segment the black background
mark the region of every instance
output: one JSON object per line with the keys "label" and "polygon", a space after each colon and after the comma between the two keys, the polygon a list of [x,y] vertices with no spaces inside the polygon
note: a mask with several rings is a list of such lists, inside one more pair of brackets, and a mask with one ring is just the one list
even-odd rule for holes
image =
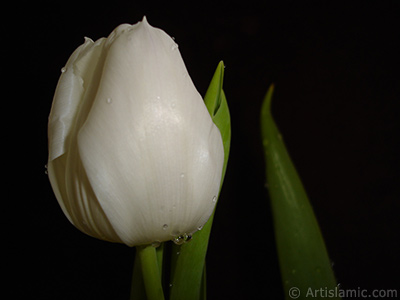
{"label": "black background", "polygon": [[79,232],[64,217],[53,194],[44,169],[47,158],[47,119],[54,91],[61,69],[74,49],[83,43],[83,37],[87,36],[95,40],[108,34],[121,23],[137,23],[145,14],[150,24],[162,29],[175,38],[190,74],[200,93],[204,95],[218,62],[222,59],[226,65],[224,86],[232,116],[232,137],[231,154],[225,181],[217,210],[207,256],[208,299],[283,299],[267,192],[264,187],[264,168],[259,127],[259,109],[266,90],[273,81],[276,85],[273,113],[294,162],[301,176],[320,224],[338,281],[344,289],[399,289],[399,188],[398,103],[400,99],[399,50],[400,6],[397,1],[331,2],[246,2],[240,4],[195,2],[187,4],[165,1],[161,4],[116,0],[91,2],[56,1],[25,4],[9,9],[12,19],[5,29],[3,44],[10,53],[3,63],[11,65],[11,84],[4,88],[14,91],[13,104],[17,106],[4,114],[3,118],[11,117],[13,121],[3,129],[14,138],[7,148],[17,157],[12,159],[14,175],[5,189],[14,207],[3,211],[5,230],[13,238],[4,245],[13,252],[4,262],[16,273],[9,272],[14,294],[32,299],[128,299],[134,251],[126,246],[98,241]]}

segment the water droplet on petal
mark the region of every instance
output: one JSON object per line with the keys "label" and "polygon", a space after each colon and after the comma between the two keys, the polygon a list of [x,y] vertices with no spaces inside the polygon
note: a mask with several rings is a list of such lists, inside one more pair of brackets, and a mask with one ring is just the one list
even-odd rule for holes
{"label": "water droplet on petal", "polygon": [[64,73],[68,70],[66,69],[68,68],[64,67],[62,68],[61,69],[61,73]]}
{"label": "water droplet on petal", "polygon": [[192,240],[192,236],[193,235],[190,234],[186,235],[185,239],[185,243],[186,243]]}
{"label": "water droplet on petal", "polygon": [[48,165],[47,164],[43,167],[45,167],[45,174],[48,175]]}
{"label": "water droplet on petal", "polygon": [[164,224],[162,228],[163,230],[167,230],[168,226],[167,224]]}
{"label": "water droplet on petal", "polygon": [[156,248],[160,246],[161,244],[162,243],[158,241],[154,241],[151,245],[151,246]]}
{"label": "water droplet on petal", "polygon": [[179,46],[177,46],[179,45],[175,43],[171,46],[171,50],[177,50]]}
{"label": "water droplet on petal", "polygon": [[192,241],[192,235],[190,234],[185,234],[187,233],[183,234],[182,234],[175,237],[172,241],[177,245],[181,245],[190,241],[191,239]]}
{"label": "water droplet on petal", "polygon": [[217,199],[215,195],[212,199],[212,202],[215,203]]}
{"label": "water droplet on petal", "polygon": [[185,176],[185,173],[181,173],[180,176],[182,178],[186,177]]}
{"label": "water droplet on petal", "polygon": [[197,228],[199,231],[203,229],[203,225],[199,226]]}
{"label": "water droplet on petal", "polygon": [[184,244],[184,239],[183,235],[180,235],[176,237],[173,239],[173,241],[176,245],[180,245]]}
{"label": "water droplet on petal", "polygon": [[112,102],[112,98],[107,98],[106,100],[107,104],[111,104]]}

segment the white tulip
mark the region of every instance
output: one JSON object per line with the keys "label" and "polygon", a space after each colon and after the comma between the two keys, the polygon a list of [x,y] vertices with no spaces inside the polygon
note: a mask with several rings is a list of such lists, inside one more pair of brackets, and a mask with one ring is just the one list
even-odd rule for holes
{"label": "white tulip", "polygon": [[186,69],[176,43],[164,31],[150,26],[145,17],[142,22],[133,25],[121,24],[106,38],[102,38],[94,42],[89,38],[73,52],[62,72],[54,97],[48,125],[49,145],[48,175],[56,197],[65,215],[77,228],[93,237],[134,246],[166,241],[178,236],[195,232],[206,223],[214,209],[220,186],[224,155],[221,135],[210,116]]}

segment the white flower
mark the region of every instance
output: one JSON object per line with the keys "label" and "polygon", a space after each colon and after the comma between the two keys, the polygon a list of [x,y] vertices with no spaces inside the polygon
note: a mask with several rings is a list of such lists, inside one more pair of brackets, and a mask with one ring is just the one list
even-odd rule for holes
{"label": "white flower", "polygon": [[107,37],[96,41],[86,38],[84,44],[76,49],[63,69],[55,94],[48,124],[49,146],[48,175],[56,197],[67,218],[80,230],[94,237],[133,246],[170,240],[179,235],[193,233],[206,223],[213,211],[219,190],[224,156],[221,135],[211,118],[185,67],[176,43],[164,31],[150,26],[145,17],[142,22],[132,25],[122,24]]}

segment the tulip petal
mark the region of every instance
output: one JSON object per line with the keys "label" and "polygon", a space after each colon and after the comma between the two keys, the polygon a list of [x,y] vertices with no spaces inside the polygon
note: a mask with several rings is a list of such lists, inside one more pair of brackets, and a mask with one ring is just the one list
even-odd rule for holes
{"label": "tulip petal", "polygon": [[48,131],[49,143],[49,160],[51,161],[65,153],[69,147],[69,139],[74,122],[74,119],[78,111],[84,95],[83,77],[77,74],[77,69],[75,66],[76,63],[81,61],[88,53],[92,53],[93,41],[87,38],[86,38],[84,43],[73,52],[66,65],[61,70],[62,73],[59,80],[55,93],[51,110],[49,117]]}
{"label": "tulip petal", "polygon": [[174,236],[195,231],[207,221],[213,211],[220,184],[224,153],[220,132],[211,119],[201,97],[196,90],[188,74],[175,42],[161,30],[153,28],[145,20],[138,25],[118,27],[110,37],[114,40],[109,46],[100,83],[90,112],[78,135],[79,154],[93,191],[112,226],[123,242],[130,246],[169,240]]}
{"label": "tulip petal", "polygon": [[49,119],[49,153],[48,170],[49,178],[58,201],[67,218],[80,230],[92,236],[102,239],[116,241],[120,241],[95,197],[88,181],[77,151],[77,132],[86,119],[91,107],[90,98],[94,97],[99,83],[99,74],[104,62],[104,45],[105,39],[100,39],[95,43],[86,37],[85,43],[74,52],[63,69],[56,91]]}

